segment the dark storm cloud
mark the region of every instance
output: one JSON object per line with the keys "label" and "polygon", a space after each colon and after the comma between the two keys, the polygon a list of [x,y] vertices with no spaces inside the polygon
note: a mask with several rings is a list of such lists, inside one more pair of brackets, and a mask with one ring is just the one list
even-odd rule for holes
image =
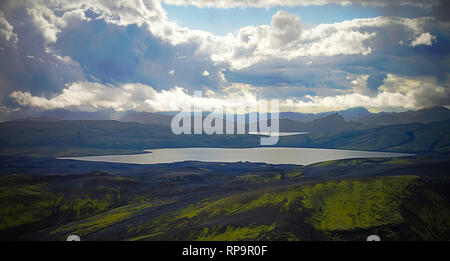
{"label": "dark storm cloud", "polygon": [[[146,84],[158,89],[168,89],[177,85],[190,90],[199,89],[203,86],[216,87],[218,70],[207,57],[199,57],[194,55],[197,48],[196,44],[184,44],[172,46],[158,38],[151,35],[145,26],[139,27],[135,25],[123,26],[108,24],[102,20],[95,20],[91,22],[84,22],[76,26],[69,26],[60,34],[56,47],[66,55],[70,56],[80,63],[86,75],[103,83],[110,83],[114,84],[132,82],[138,82]],[[211,77],[204,77],[200,74],[206,70],[210,73]]]}
{"label": "dark storm cloud", "polygon": [[261,86],[304,86],[309,88],[324,85],[337,89],[345,89],[349,85],[343,85],[339,79],[345,79],[345,73],[360,75],[369,75],[368,84],[368,88],[374,90],[381,84],[386,71],[392,74],[397,74],[409,77],[426,76],[434,76],[441,82],[445,82],[450,68],[450,61],[447,55],[439,55],[442,53],[448,53],[449,50],[443,39],[442,44],[426,48],[424,47],[402,47],[410,50],[404,52],[400,51],[398,55],[389,54],[389,55],[378,52],[368,56],[362,56],[358,55],[348,56],[319,57],[311,60],[311,64],[307,66],[307,60],[301,59],[294,61],[269,61],[261,62],[243,70],[235,71],[225,71],[226,79],[232,82],[239,82]]}
{"label": "dark storm cloud", "polygon": [[43,93],[50,93],[60,91],[65,85],[65,83],[84,79],[84,76],[77,63],[67,63],[59,59],[52,53],[46,50],[45,41],[41,34],[35,27],[31,26],[30,18],[27,14],[24,9],[13,9],[4,12],[6,18],[14,27],[14,31],[18,37],[17,43],[13,43],[2,38],[0,40],[0,45],[3,49],[0,53],[0,83],[2,87],[0,89],[1,102],[5,105],[10,106],[16,106],[15,102],[10,100],[8,97],[11,92],[17,90],[28,91],[35,95],[40,95]]}
{"label": "dark storm cloud", "polygon": [[444,21],[449,21],[450,19],[450,1],[446,0],[440,0],[439,3],[439,5],[434,6],[431,11],[432,15],[438,19]]}
{"label": "dark storm cloud", "polygon": [[377,91],[378,87],[382,85],[387,76],[385,73],[379,72],[373,72],[369,77],[367,81],[367,87],[372,90],[375,91]]}

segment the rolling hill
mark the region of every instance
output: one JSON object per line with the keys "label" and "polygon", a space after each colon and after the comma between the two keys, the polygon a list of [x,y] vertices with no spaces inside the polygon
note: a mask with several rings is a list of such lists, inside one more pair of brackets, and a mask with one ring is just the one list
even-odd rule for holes
{"label": "rolling hill", "polygon": [[[135,153],[141,150],[153,148],[196,147],[256,147],[260,145],[258,135],[173,135],[169,127],[159,125],[112,121],[18,121],[0,123],[0,154],[5,155],[52,156],[60,157],[67,156],[80,156],[87,155]],[[438,122],[423,124],[418,123],[408,124],[392,125],[358,129],[361,125],[343,121],[342,117],[335,114],[326,118],[307,123],[295,123],[295,127],[302,125],[305,129],[294,129],[303,131],[307,130],[314,131],[307,135],[301,135],[281,137],[276,146],[350,149],[359,150],[423,153],[438,151],[445,151],[450,149],[450,121]]]}
{"label": "rolling hill", "polygon": [[146,124],[150,124],[166,126],[171,126],[172,116],[168,115],[154,113],[144,112],[140,112],[138,113],[131,113],[126,115],[121,118],[120,119],[121,122],[134,122]]}
{"label": "rolling hill", "polygon": [[450,150],[450,121],[445,121],[426,124],[416,123],[384,126],[359,130],[340,132],[314,133],[307,135],[293,136],[283,137],[279,142],[278,146],[310,147],[325,148],[353,149],[358,150],[383,151],[418,153],[425,153],[435,151],[446,151]]}

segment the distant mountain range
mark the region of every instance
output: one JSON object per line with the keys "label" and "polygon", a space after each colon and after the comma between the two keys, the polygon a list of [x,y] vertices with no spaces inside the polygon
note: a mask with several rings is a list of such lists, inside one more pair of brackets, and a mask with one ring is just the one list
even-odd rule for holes
{"label": "distant mountain range", "polygon": [[[436,107],[423,109],[416,111],[371,113],[364,108],[359,107],[336,112],[329,112],[313,114],[309,113],[283,112],[279,113],[280,125],[280,131],[293,132],[291,131],[322,132],[337,132],[366,129],[371,127],[412,123],[429,123],[450,120],[450,110],[444,107]],[[29,117],[17,119],[14,121],[46,121],[69,120],[118,120],[122,122],[132,122],[170,127],[173,115],[177,112],[160,112],[156,113],[146,112],[73,112],[65,110],[55,110],[42,113],[36,117]],[[246,123],[249,123],[249,114],[245,114]],[[209,112],[203,112],[204,118]]]}
{"label": "distant mountain range", "polygon": [[146,124],[153,124],[166,126],[170,126],[172,121],[173,116],[162,114],[153,113],[147,112],[137,112],[139,113],[134,113],[128,114],[119,119],[122,122],[134,122]]}
{"label": "distant mountain range", "polygon": [[433,107],[415,111],[411,111],[396,113],[388,113],[384,112],[365,117],[361,117],[355,120],[369,126],[376,126],[397,124],[412,123],[428,123],[441,121],[445,121],[450,119],[450,110],[444,107]]}
{"label": "distant mountain range", "polygon": [[[370,127],[399,124],[414,123],[427,123],[450,120],[450,110],[444,107],[434,107],[415,111],[411,111],[396,113],[371,113],[364,108],[354,108],[342,111],[313,114],[309,114],[290,112],[281,112],[279,116],[280,120],[280,131],[289,132],[301,131],[312,132],[337,132],[366,129]],[[170,126],[171,120],[173,116],[165,114],[155,113],[142,112],[138,113],[130,113],[120,119],[120,121],[127,122],[135,122],[147,124],[155,124],[165,126]],[[245,115],[247,124],[249,121],[249,114]]]}
{"label": "distant mountain range", "polygon": [[366,109],[362,107],[355,108],[351,108],[346,110],[338,111],[334,111],[314,114],[312,113],[287,112],[280,112],[280,119],[288,119],[301,122],[309,122],[326,117],[333,114],[338,113],[342,116],[345,121],[350,121],[365,117],[372,116],[374,115]]}
{"label": "distant mountain range", "polygon": [[47,111],[43,112],[41,116],[59,119],[62,120],[104,120],[117,119],[123,116],[124,113],[109,111],[86,112],[75,111],[71,111],[62,109],[57,109],[59,110],[55,110]]}
{"label": "distant mountain range", "polygon": [[[312,121],[304,122],[286,118],[281,118],[279,121],[280,127],[280,131],[285,132],[294,132],[298,131],[307,132],[329,132],[331,131],[336,132],[363,129],[367,127],[364,124],[352,121],[346,121],[339,113],[333,113]],[[173,116],[161,114],[144,112],[140,112],[126,115],[119,120],[122,122],[135,122],[145,124],[152,124],[164,126],[170,126]],[[246,124],[246,129],[249,130],[248,124]],[[246,119],[246,123],[250,122]],[[226,123],[224,123],[224,129],[225,127]],[[270,125],[270,120],[268,124]],[[248,118],[248,115],[245,116]]]}
{"label": "distant mountain range", "polygon": [[[280,122],[280,126],[283,126],[284,131],[295,131],[299,130],[310,131],[322,131],[328,128],[326,121],[334,124],[343,125],[342,121],[349,122],[355,121],[347,126],[338,126],[337,129],[344,130],[354,128],[358,129],[363,128],[362,124],[369,126],[377,126],[410,123],[428,123],[438,121],[445,121],[450,119],[450,110],[444,107],[435,107],[423,109],[416,111],[398,112],[390,112],[372,113],[361,107],[338,111],[313,114],[311,113],[285,112],[280,112],[279,116]],[[169,126],[174,113],[154,113],[146,112],[132,113],[132,111],[118,120],[125,122],[131,122],[148,123]],[[249,114],[245,115],[246,122],[249,122]],[[304,125],[298,123],[310,123]],[[205,117],[208,113],[204,112]],[[324,121],[316,121],[321,119]]]}
{"label": "distant mountain range", "polygon": [[40,117],[28,117],[15,120],[12,121],[29,121],[33,122],[37,121],[36,122],[42,121],[46,122],[44,121],[60,121],[60,119],[49,117],[42,116]]}
{"label": "distant mountain range", "polygon": [[285,132],[293,132],[297,131],[312,132],[340,132],[354,130],[358,130],[368,128],[364,124],[353,121],[345,121],[343,117],[339,113],[335,113],[309,122],[301,122],[289,119],[280,119],[280,131]]}

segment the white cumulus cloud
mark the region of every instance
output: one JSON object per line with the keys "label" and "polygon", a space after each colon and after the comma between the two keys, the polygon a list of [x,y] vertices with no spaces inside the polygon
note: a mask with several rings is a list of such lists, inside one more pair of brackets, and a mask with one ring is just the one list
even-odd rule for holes
{"label": "white cumulus cloud", "polygon": [[[118,86],[89,82],[77,82],[69,85],[59,93],[51,97],[33,96],[30,92],[16,91],[10,95],[19,105],[37,108],[50,109],[62,108],[85,111],[96,111],[100,109],[112,109],[116,111],[176,111],[201,105],[206,109],[223,107],[232,109],[247,106],[258,101],[264,91],[249,84],[234,84],[222,89],[222,93],[209,92],[206,96],[200,97],[190,94],[182,87],[177,87],[167,90],[156,90],[150,86],[139,83],[122,84]],[[351,90],[347,93],[330,96],[306,95],[303,99],[291,98],[279,99],[281,111],[320,112],[356,107],[365,107],[369,109],[382,110],[387,108],[416,109],[438,105],[446,105],[450,103],[450,80],[446,85],[442,85],[434,77],[410,77],[388,74],[384,84],[379,88],[379,92],[376,96],[366,95],[357,89]],[[357,77],[355,84],[358,85],[360,81],[367,80],[367,76]]]}
{"label": "white cumulus cloud", "polygon": [[[90,0],[58,1],[50,0],[26,0],[24,1],[11,1],[13,5],[24,6],[31,17],[34,24],[40,30],[48,45],[55,43],[60,32],[73,21],[89,20],[84,13],[91,10],[99,15],[96,19],[102,19],[106,22],[121,26],[126,26],[132,24],[148,29],[151,34],[173,45],[189,43],[197,47],[195,51],[197,55],[209,56],[212,61],[217,64],[225,63],[233,69],[243,69],[261,61],[272,59],[284,59],[291,60],[300,57],[308,57],[346,55],[368,55],[374,51],[369,41],[377,37],[377,29],[389,26],[396,25],[406,28],[414,35],[418,35],[423,32],[423,25],[429,22],[429,18],[417,18],[413,19],[390,17],[380,17],[364,19],[357,19],[331,24],[322,24],[312,28],[306,26],[298,15],[281,10],[274,15],[270,25],[252,26],[243,27],[233,34],[229,34],[225,36],[217,36],[204,31],[189,29],[169,20],[165,11],[158,0],[113,1],[105,0],[96,1]],[[283,4],[279,1],[260,1],[249,1],[250,5],[265,5],[270,4],[287,6],[302,3],[290,0],[290,4]],[[245,5],[244,1],[207,1],[203,4],[213,3],[217,6],[232,4]],[[415,40],[414,44],[427,44],[434,39],[425,33]],[[191,4],[203,6],[202,2],[179,1],[180,4]],[[354,1],[347,1],[343,4],[350,4]],[[324,0],[323,4],[329,3]]]}
{"label": "white cumulus cloud", "polygon": [[14,29],[12,25],[8,22],[4,16],[4,14],[0,9],[0,35],[2,35],[7,41],[11,41],[12,43],[17,44],[18,40],[18,37],[16,33],[14,33],[13,29]]}
{"label": "white cumulus cloud", "polygon": [[435,40],[436,42],[436,37],[432,35],[428,32],[424,33],[423,33],[420,35],[415,39],[411,42],[411,46],[415,47],[419,45],[423,45],[430,46],[432,45]]}
{"label": "white cumulus cloud", "polygon": [[116,111],[125,111],[129,110],[140,111],[176,111],[195,106],[202,105],[205,109],[222,107],[235,108],[241,107],[251,101],[256,101],[256,96],[248,91],[243,85],[237,84],[234,89],[229,89],[230,92],[226,95],[221,97],[198,97],[189,93],[183,88],[177,87],[167,90],[156,90],[150,86],[138,83],[123,84],[119,86],[115,86],[104,84],[84,81],[70,84],[58,94],[49,97],[39,96],[33,96],[30,92],[18,91],[13,92],[10,96],[20,105],[34,108],[53,109],[63,108],[72,110],[89,111],[96,111],[100,109],[112,109]]}

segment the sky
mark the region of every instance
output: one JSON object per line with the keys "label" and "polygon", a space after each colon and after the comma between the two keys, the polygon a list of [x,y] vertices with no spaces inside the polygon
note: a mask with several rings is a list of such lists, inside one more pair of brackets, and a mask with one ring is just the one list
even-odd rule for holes
{"label": "sky", "polygon": [[[5,0],[0,2],[0,120],[8,119],[13,115],[55,110],[90,112],[107,111],[119,112],[132,111],[176,111],[194,104],[232,108],[245,102],[266,99],[279,99],[281,111],[318,112],[364,107],[372,111],[397,111],[414,110],[434,106],[450,106],[450,5],[448,1],[386,0],[315,0],[256,0],[252,1],[236,0],[70,0]],[[194,91],[202,91],[202,97],[194,96]]]}
{"label": "sky", "polygon": [[[167,12],[168,18],[173,21],[177,21],[181,25],[193,29],[197,29],[209,32],[218,35],[226,35],[246,26],[253,26],[266,25],[270,24],[273,16],[280,10],[284,10],[299,15],[303,21],[307,23],[311,26],[316,26],[325,23],[332,23],[341,22],[357,18],[373,18],[378,16],[389,15],[389,7],[383,6],[341,5],[337,4],[297,6],[290,7],[260,8],[251,7],[243,8],[238,7],[232,8],[202,8],[192,5],[170,5],[163,3],[162,6]],[[406,5],[401,6],[397,6],[395,12],[403,17],[412,18],[416,18],[430,15],[430,10],[416,6]]]}

